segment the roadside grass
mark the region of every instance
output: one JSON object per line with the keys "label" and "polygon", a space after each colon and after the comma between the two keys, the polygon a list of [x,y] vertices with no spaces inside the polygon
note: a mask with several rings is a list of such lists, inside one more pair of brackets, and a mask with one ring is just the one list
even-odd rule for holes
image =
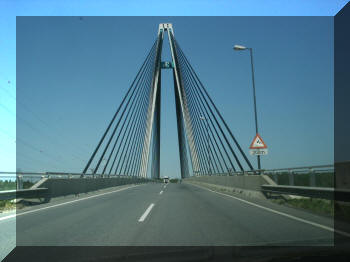
{"label": "roadside grass", "polygon": [[170,182],[173,183],[178,183],[178,180],[180,179],[170,179]]}
{"label": "roadside grass", "polygon": [[[322,199],[312,198],[306,198],[302,198],[284,199],[271,199],[271,201],[279,204],[283,204],[289,206],[303,209],[319,214],[334,216],[334,201]],[[320,173],[315,175],[315,187],[334,187],[334,173]],[[294,174],[294,186],[311,186],[310,174]],[[277,185],[289,185],[289,174],[286,172],[277,175]],[[267,174],[273,181],[275,177],[271,174]]]}
{"label": "roadside grass", "polygon": [[[4,180],[0,180],[0,191],[13,190],[17,189],[16,188],[16,181]],[[15,203],[13,203],[9,200],[0,200],[0,212],[2,212],[14,209],[16,207]]]}
{"label": "roadside grass", "polygon": [[[311,198],[299,198],[291,199],[278,198],[274,199],[267,199],[270,201],[278,204],[309,211],[315,214],[325,215],[329,216],[334,217],[335,208],[334,207],[334,201],[321,199]],[[231,189],[225,188],[219,188],[214,185],[207,185],[199,184],[210,189],[232,195],[236,195]],[[341,206],[342,210],[342,213],[346,213],[349,218],[350,216],[350,206]],[[336,210],[336,214],[338,214],[337,212]]]}
{"label": "roadside grass", "polygon": [[[3,212],[11,210],[22,207],[22,205],[18,203],[19,204],[14,203],[14,201],[8,200],[0,200],[0,213]],[[0,180],[0,191],[15,190],[17,185],[16,181],[6,180]],[[27,189],[31,187],[34,183],[30,181],[23,181],[23,189]]]}
{"label": "roadside grass", "polygon": [[311,198],[300,198],[296,199],[271,199],[271,201],[278,204],[285,205],[292,207],[303,209],[310,211],[314,213],[332,216],[334,216],[334,201],[330,200]]}
{"label": "roadside grass", "polygon": [[12,202],[9,200],[0,200],[0,212],[2,212],[12,210],[16,208],[16,204]]}

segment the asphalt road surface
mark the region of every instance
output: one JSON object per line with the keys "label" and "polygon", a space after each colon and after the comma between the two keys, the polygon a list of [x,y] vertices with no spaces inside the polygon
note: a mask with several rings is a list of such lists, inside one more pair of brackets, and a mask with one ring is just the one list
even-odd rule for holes
{"label": "asphalt road surface", "polygon": [[[63,199],[49,203],[26,208],[18,213],[16,222],[17,238],[17,246],[155,246],[178,246],[249,245],[332,245],[334,236],[332,219],[314,215],[310,213],[277,205],[264,201],[231,197],[189,184],[162,184],[151,183],[137,186],[129,186]],[[0,229],[13,224],[13,218],[0,220]]]}

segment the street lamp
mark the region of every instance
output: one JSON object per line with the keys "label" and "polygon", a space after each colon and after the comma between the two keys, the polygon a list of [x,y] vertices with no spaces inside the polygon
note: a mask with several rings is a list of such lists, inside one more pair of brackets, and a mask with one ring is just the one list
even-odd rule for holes
{"label": "street lamp", "polygon": [[234,48],[234,50],[238,50],[236,51],[241,50],[246,50],[247,48],[247,47],[239,45],[235,45]]}
{"label": "street lamp", "polygon": [[[253,53],[252,48],[247,47],[240,45],[234,45],[234,50],[239,51],[249,50],[250,52],[251,64],[252,76],[253,90],[254,106],[255,118],[255,122],[256,134],[258,134],[258,128],[257,115],[256,100],[255,85],[254,72],[253,57]],[[260,156],[261,155],[257,155],[258,168],[259,170],[261,169]]]}
{"label": "street lamp", "polygon": [[212,172],[211,171],[211,159],[210,154],[209,150],[210,152],[209,137],[209,126],[207,118],[203,116],[200,116],[200,120],[206,121],[207,138],[207,148],[209,167],[209,174],[210,176]]}

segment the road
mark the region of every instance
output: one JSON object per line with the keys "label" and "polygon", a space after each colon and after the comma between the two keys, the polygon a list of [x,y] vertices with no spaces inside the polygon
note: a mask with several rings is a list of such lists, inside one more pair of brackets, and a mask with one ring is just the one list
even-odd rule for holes
{"label": "road", "polygon": [[[249,199],[244,200],[223,195],[189,184],[169,184],[165,186],[161,184],[151,183],[131,187],[129,186],[104,192],[104,191],[40,205],[24,209],[17,217],[16,223],[17,235],[17,246],[117,246],[121,245],[156,246],[238,245],[333,245],[332,220],[305,212],[273,204],[266,201],[260,201]],[[14,218],[0,220],[0,228],[4,228],[12,223]]]}
{"label": "road", "polygon": [[2,261],[7,254],[16,246],[16,222],[14,217],[17,213],[14,211],[9,211],[11,212],[0,213],[0,261]]}

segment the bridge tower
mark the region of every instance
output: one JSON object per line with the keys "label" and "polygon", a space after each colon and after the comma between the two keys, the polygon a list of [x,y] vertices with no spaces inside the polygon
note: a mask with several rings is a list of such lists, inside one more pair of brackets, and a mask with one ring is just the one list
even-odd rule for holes
{"label": "bridge tower", "polygon": [[[189,169],[187,160],[186,135],[188,140],[192,165],[197,171],[199,168],[196,147],[193,141],[193,131],[191,123],[189,120],[189,113],[187,101],[184,93],[181,75],[177,66],[178,60],[176,50],[174,47],[174,31],[171,23],[163,23],[159,25],[157,43],[157,53],[154,68],[155,68],[153,77],[151,94],[147,117],[147,130],[144,142],[142,157],[142,167],[140,175],[145,177],[147,173],[147,163],[149,162],[151,135],[153,125],[156,139],[155,144],[156,149],[154,150],[156,160],[155,167],[152,167],[156,172],[157,177],[159,177],[160,165],[160,117],[161,85],[161,72],[162,68],[171,68],[173,72],[177,123],[179,148],[180,160],[181,176],[184,177],[188,176]],[[161,57],[164,35],[167,31],[169,41],[172,59],[172,62],[162,62]],[[154,121],[156,124],[152,125]]]}

